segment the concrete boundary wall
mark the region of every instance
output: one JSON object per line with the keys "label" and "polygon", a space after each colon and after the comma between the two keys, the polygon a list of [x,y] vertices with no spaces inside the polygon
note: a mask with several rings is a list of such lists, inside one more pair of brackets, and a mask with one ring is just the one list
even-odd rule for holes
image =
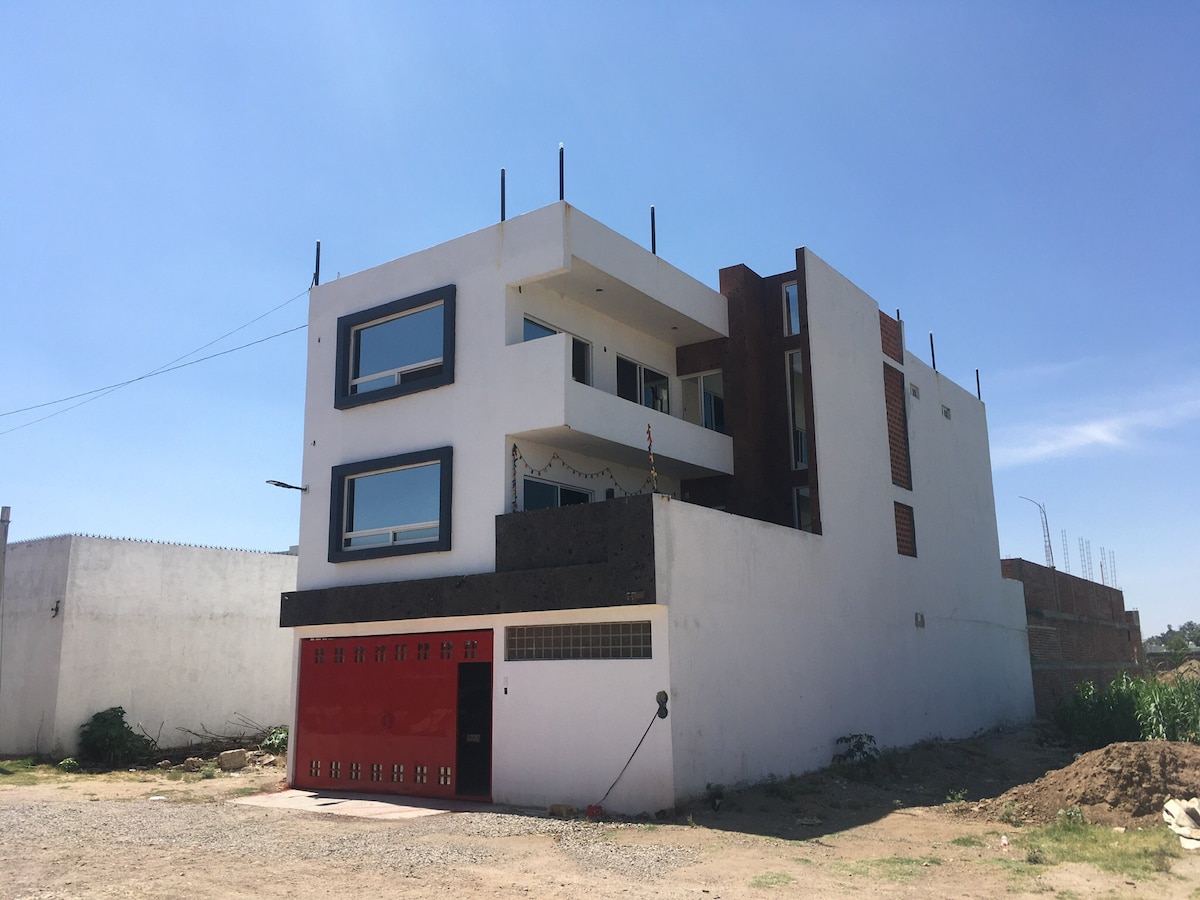
{"label": "concrete boundary wall", "polygon": [[100,710],[122,705],[129,721],[167,748],[195,741],[181,729],[222,731],[239,714],[266,726],[288,721],[292,637],[278,627],[279,594],[295,588],[295,556],[77,536],[10,544],[5,576],[3,650],[0,656],[0,753],[75,754],[79,726]]}

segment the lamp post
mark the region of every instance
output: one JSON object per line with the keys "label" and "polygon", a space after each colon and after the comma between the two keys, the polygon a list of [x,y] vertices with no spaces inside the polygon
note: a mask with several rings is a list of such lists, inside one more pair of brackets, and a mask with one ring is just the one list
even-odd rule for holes
{"label": "lamp post", "polygon": [[0,510],[0,681],[2,681],[3,673],[3,629],[4,607],[3,603],[4,589],[4,576],[10,518],[10,507],[4,505]]}

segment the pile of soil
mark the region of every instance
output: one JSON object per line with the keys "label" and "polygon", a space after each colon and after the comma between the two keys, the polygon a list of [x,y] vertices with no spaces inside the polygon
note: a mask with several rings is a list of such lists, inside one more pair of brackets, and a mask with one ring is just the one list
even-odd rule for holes
{"label": "pile of soil", "polygon": [[1158,680],[1167,683],[1174,683],[1180,680],[1200,680],[1200,660],[1193,659],[1189,659],[1174,669],[1157,675]]}
{"label": "pile of soil", "polygon": [[988,818],[1030,824],[1046,824],[1054,821],[1058,811],[1079,807],[1086,822],[1131,828],[1144,828],[1162,824],[1162,809],[1168,798],[1186,799],[1200,795],[1200,746],[1181,742],[1150,741],[1111,744],[1105,747],[1079,756],[1071,765],[1050,772],[1032,783],[1014,787],[997,798],[985,801],[977,808]]}

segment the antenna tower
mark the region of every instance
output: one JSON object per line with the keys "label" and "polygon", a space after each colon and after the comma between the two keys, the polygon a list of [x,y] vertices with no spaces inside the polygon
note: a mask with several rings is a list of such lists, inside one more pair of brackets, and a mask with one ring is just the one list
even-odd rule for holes
{"label": "antenna tower", "polygon": [[1100,547],[1100,558],[1101,580],[1102,585],[1108,586],[1109,582],[1107,576],[1107,565],[1105,548]]}
{"label": "antenna tower", "polygon": [[1061,532],[1062,540],[1062,547],[1065,570],[1067,574],[1071,574],[1068,548],[1067,531],[1063,528]]}
{"label": "antenna tower", "polygon": [[1086,542],[1086,576],[1089,581],[1094,581],[1094,575],[1092,555],[1091,551],[1090,538]]}
{"label": "antenna tower", "polygon": [[1078,544],[1080,564],[1080,576],[1086,579],[1087,575],[1085,549],[1085,542],[1083,537],[1078,538]]}
{"label": "antenna tower", "polygon": [[1116,577],[1115,554],[1111,549],[1109,552],[1109,574],[1111,583],[1114,588],[1118,586]]}

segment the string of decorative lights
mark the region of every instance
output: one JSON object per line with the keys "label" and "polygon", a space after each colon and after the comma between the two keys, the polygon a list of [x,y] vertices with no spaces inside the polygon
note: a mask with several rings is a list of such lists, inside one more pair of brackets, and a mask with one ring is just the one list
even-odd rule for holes
{"label": "string of decorative lights", "polygon": [[653,491],[657,492],[657,473],[655,469],[653,447],[653,442],[651,425],[648,422],[646,431],[647,435],[648,452],[650,469],[650,476]]}
{"label": "string of decorative lights", "polygon": [[585,481],[606,478],[621,495],[627,497],[645,493],[648,487],[652,493],[657,490],[657,476],[654,470],[651,455],[651,472],[636,489],[630,490],[620,483],[612,469],[607,466],[593,472],[585,472],[573,466],[560,456],[557,451],[552,451],[550,459],[541,466],[533,466],[524,456],[518,445],[514,442],[512,449],[511,503],[513,512],[518,512],[518,465],[523,466],[525,472],[536,477],[542,476],[556,466]]}

